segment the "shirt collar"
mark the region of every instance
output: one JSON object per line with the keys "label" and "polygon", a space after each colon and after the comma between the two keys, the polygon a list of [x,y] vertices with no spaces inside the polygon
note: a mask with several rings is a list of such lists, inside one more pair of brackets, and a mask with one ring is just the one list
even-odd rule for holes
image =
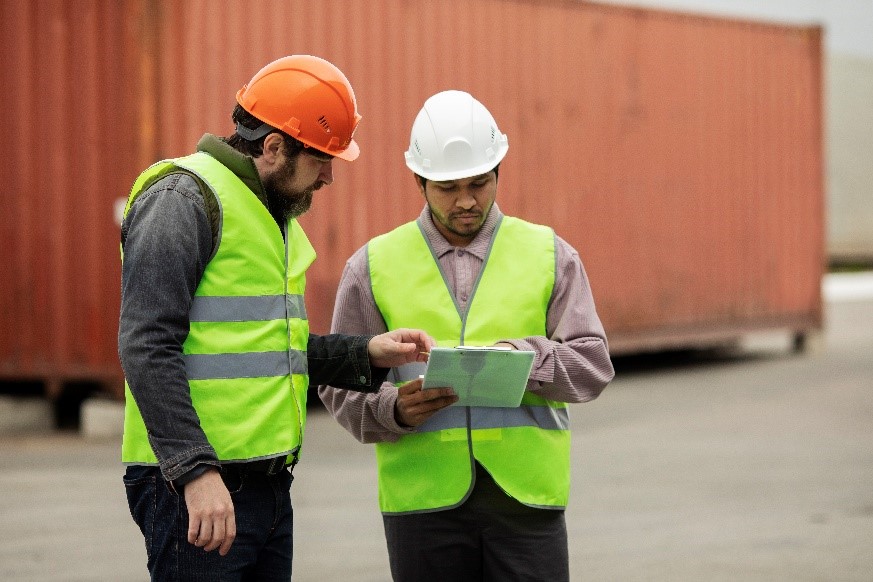
{"label": "shirt collar", "polygon": [[[496,202],[492,206],[486,219],[476,236],[467,247],[463,247],[465,251],[484,261],[497,226],[503,215]],[[417,221],[418,222],[438,259],[459,247],[452,246],[439,231],[433,222],[429,208],[426,203]]]}
{"label": "shirt collar", "polygon": [[253,159],[249,156],[243,154],[229,145],[220,137],[206,133],[197,144],[197,150],[210,155],[234,173],[261,201],[264,205],[268,207],[267,198],[261,180]]}

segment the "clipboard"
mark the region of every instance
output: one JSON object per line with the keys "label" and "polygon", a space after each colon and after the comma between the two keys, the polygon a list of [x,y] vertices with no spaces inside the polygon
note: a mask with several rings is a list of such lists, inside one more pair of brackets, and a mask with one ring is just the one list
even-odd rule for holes
{"label": "clipboard", "polygon": [[516,407],[520,405],[534,361],[535,352],[513,350],[509,348],[493,347],[460,346],[455,348],[446,348],[436,347],[431,350],[421,389],[451,387],[460,399],[451,406]]}

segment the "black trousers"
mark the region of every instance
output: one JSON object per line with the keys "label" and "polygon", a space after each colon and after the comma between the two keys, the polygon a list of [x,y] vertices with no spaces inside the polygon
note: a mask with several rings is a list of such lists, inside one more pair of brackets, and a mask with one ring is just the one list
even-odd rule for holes
{"label": "black trousers", "polygon": [[532,581],[569,582],[569,566],[566,524],[563,510],[535,509],[522,504],[505,494],[487,472],[477,462],[476,483],[470,496],[461,506],[448,510],[428,513],[383,516],[391,572],[395,582],[493,582]]}

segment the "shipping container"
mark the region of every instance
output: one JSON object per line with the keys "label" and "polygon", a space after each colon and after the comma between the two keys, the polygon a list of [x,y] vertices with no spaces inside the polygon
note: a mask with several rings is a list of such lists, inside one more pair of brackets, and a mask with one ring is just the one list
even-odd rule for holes
{"label": "shipping container", "polygon": [[0,148],[0,278],[0,380],[26,380],[43,382],[49,395],[56,397],[68,382],[95,382],[118,392],[120,376],[116,345],[119,298],[119,231],[113,216],[113,200],[128,189],[135,166],[147,163],[137,121],[142,103],[138,94],[144,54],[141,35],[144,23],[138,4],[109,1],[0,1],[0,82],[5,94],[4,130],[7,135]]}
{"label": "shipping container", "polygon": [[9,163],[2,171],[2,292],[0,376],[62,378],[82,374],[119,379],[115,340],[118,312],[118,227],[112,209],[139,171],[157,159],[190,153],[204,131],[228,136],[235,92],[264,64],[283,55],[301,53],[320,55],[343,69],[354,87],[363,119],[355,136],[363,152],[355,163],[334,163],[335,185],[317,192],[312,210],[301,220],[320,256],[308,274],[307,308],[314,332],[328,331],[336,286],[346,259],[370,238],[416,217],[424,204],[403,159],[413,118],[427,96],[446,89],[468,90],[491,110],[511,145],[500,171],[498,203],[505,213],[551,226],[579,251],[614,353],[721,342],[753,330],[784,330],[800,337],[822,326],[820,283],[824,263],[821,62],[821,29],[559,0],[408,0],[255,2],[192,0],[82,1],[30,2],[19,0],[2,3],[3,86],[10,87],[14,139],[1,146]]}

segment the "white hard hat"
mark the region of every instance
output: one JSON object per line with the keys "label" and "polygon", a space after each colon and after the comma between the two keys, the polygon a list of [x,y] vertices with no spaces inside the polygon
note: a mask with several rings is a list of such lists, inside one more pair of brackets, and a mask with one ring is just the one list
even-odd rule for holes
{"label": "white hard hat", "polygon": [[500,163],[508,149],[508,138],[500,132],[494,119],[488,110],[468,93],[454,90],[449,90],[434,95],[425,101],[413,124],[411,132],[409,150],[405,152],[406,166],[415,173],[429,180],[438,181],[452,180],[476,176],[490,171]]}

